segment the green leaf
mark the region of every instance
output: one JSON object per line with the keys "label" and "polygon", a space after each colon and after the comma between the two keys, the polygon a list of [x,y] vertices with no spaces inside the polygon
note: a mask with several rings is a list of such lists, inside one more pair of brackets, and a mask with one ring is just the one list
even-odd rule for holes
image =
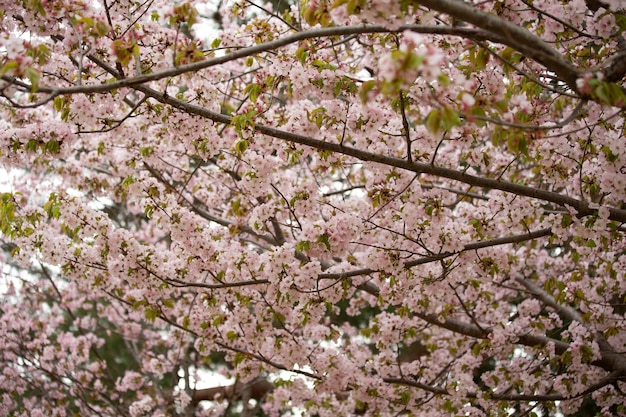
{"label": "green leaf", "polygon": [[235,367],[242,363],[246,358],[246,355],[240,352],[236,352],[233,359],[233,366],[235,366]]}
{"label": "green leaf", "polygon": [[491,56],[489,52],[481,47],[476,56],[476,61],[477,69],[481,70],[485,68],[487,63],[489,62]]}
{"label": "green leaf", "polygon": [[33,11],[35,11],[39,14],[46,17],[46,13],[44,8],[43,7],[42,0],[26,0],[22,2],[24,6]]}
{"label": "green leaf", "polygon": [[128,189],[129,186],[135,182],[136,182],[136,179],[131,175],[129,175],[122,181],[121,186],[124,189]]}
{"label": "green leaf", "polygon": [[25,76],[27,77],[30,82],[31,86],[31,92],[37,92],[38,90],[39,85],[40,75],[39,71],[32,67],[28,67],[25,71]]}
{"label": "green leaf", "polygon": [[151,306],[148,306],[144,311],[145,318],[149,321],[152,322],[154,322],[158,316],[158,310],[157,310]]}
{"label": "green leaf", "polygon": [[411,399],[411,391],[407,390],[404,390],[400,395],[400,403],[404,405],[410,404],[409,403]]}
{"label": "green leaf", "polygon": [[8,73],[10,74],[19,67],[19,63],[17,61],[11,60],[12,61],[7,61],[2,67],[0,70],[0,76],[4,76]]}
{"label": "green leaf", "polygon": [[440,74],[437,79],[439,84],[443,87],[447,87],[450,85],[451,81],[449,77],[445,74]]}
{"label": "green leaf", "polygon": [[602,103],[618,107],[626,106],[626,94],[620,85],[612,82],[602,82],[596,79],[589,80],[589,82],[593,89],[591,94],[593,98],[598,100]]}
{"label": "green leaf", "polygon": [[403,70],[412,70],[420,67],[423,62],[424,58],[422,56],[418,55],[413,52],[407,52],[402,67]]}
{"label": "green leaf", "polygon": [[614,154],[609,146],[605,145],[601,147],[601,151],[605,154],[606,159],[610,162],[614,162],[618,159],[619,155],[618,154]]}
{"label": "green leaf", "polygon": [[244,94],[249,94],[250,101],[254,103],[257,101],[258,95],[262,92],[262,88],[258,84],[254,83],[247,85],[244,90]]}
{"label": "green leaf", "polygon": [[56,193],[52,193],[49,198],[47,202],[45,203],[43,207],[47,214],[49,218],[56,219],[60,218],[60,208],[61,204]]}
{"label": "green leaf", "polygon": [[248,148],[249,144],[247,140],[243,139],[238,141],[235,143],[235,149],[239,154],[243,154]]}
{"label": "green leaf", "polygon": [[273,313],[272,311],[272,320],[277,324],[282,326],[285,322],[286,324],[286,316],[283,314],[279,312],[274,311]]}
{"label": "green leaf", "polygon": [[308,46],[300,46],[296,51],[295,56],[298,61],[302,64],[304,64],[309,54],[308,50]]}
{"label": "green leaf", "polygon": [[55,154],[59,153],[61,144],[59,141],[51,140],[52,141],[48,141],[45,145],[45,151],[52,154]]}
{"label": "green leaf", "polygon": [[147,219],[152,219],[154,211],[154,207],[151,205],[147,205],[144,210],[144,213]]}
{"label": "green leaf", "polygon": [[573,222],[572,216],[568,214],[564,214],[561,220],[561,227],[566,228],[570,226]]}
{"label": "green leaf", "polygon": [[216,316],[215,318],[214,316],[212,323],[210,324],[214,327],[216,327],[220,325],[224,322],[224,317],[222,316]]}
{"label": "green leaf", "polygon": [[25,146],[26,150],[33,152],[35,152],[37,149],[38,143],[39,141],[34,139],[30,139],[26,144]]}
{"label": "green leaf", "polygon": [[425,125],[427,130],[432,133],[437,133],[441,130],[442,118],[442,112],[438,109],[433,109],[427,116],[425,121]]}
{"label": "green leaf", "polygon": [[60,112],[63,108],[65,104],[65,100],[61,97],[58,96],[54,98],[53,103],[53,109],[58,112]]}
{"label": "green leaf", "polygon": [[[482,118],[487,118],[486,113],[482,107],[477,105],[476,105],[472,107],[472,114],[476,116],[478,116]],[[474,119],[474,124],[479,127],[484,127],[487,123],[483,120],[478,119]]]}
{"label": "green leaf", "polygon": [[313,66],[317,68],[320,73],[323,69],[335,70],[337,69],[337,67],[325,61],[319,60],[315,60],[310,64]]}
{"label": "green leaf", "polygon": [[101,37],[105,36],[110,32],[111,28],[105,23],[101,21],[97,21],[94,26],[94,32],[97,36]]}
{"label": "green leaf", "polygon": [[308,241],[299,241],[296,246],[296,251],[300,252],[304,252],[309,250],[310,248],[310,241],[306,240]]}
{"label": "green leaf", "polygon": [[605,103],[610,103],[610,98],[608,89],[606,88],[606,84],[603,83],[596,87],[593,92],[595,97],[596,98]]}
{"label": "green leaf", "polygon": [[326,249],[330,251],[331,250],[331,246],[329,240],[329,238],[327,234],[323,234],[318,237],[316,241],[318,243],[323,243],[326,248]]}
{"label": "green leaf", "polygon": [[460,118],[458,112],[450,107],[447,106],[442,109],[441,118],[445,130],[449,130],[451,128],[455,126],[460,126]]}
{"label": "green leaf", "polygon": [[484,69],[490,58],[490,53],[482,48],[475,47],[470,50],[469,55],[469,59],[474,68],[475,71],[479,71]]}
{"label": "green leaf", "polygon": [[240,114],[232,117],[231,121],[231,125],[232,125],[239,131],[249,128],[252,128],[254,125],[254,119],[257,114],[256,110],[250,109],[244,114]]}

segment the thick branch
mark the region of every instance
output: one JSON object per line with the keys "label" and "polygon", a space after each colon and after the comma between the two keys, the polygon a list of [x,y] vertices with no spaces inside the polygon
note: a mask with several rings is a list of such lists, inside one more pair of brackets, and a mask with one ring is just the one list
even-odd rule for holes
{"label": "thick branch", "polygon": [[195,390],[192,395],[192,403],[196,404],[202,401],[226,400],[235,401],[242,398],[253,399],[259,401],[263,399],[266,395],[273,391],[274,385],[266,379],[262,378],[257,378],[252,381],[244,384],[239,381],[232,385]]}
{"label": "thick branch", "polygon": [[[591,385],[581,393],[571,396],[566,396],[559,394],[508,394],[506,393],[489,395],[491,399],[502,401],[516,401],[529,402],[533,401],[542,402],[547,402],[560,401],[582,397],[592,393],[597,390],[618,380],[621,375],[619,372],[613,372],[596,383]],[[440,387],[436,387],[403,378],[383,378],[384,382],[401,385],[416,387],[435,394],[444,395],[450,395],[446,389]],[[466,398],[478,398],[480,394],[473,392],[468,392]]]}
{"label": "thick branch", "polygon": [[573,91],[577,91],[576,82],[582,73],[542,39],[523,28],[499,17],[479,10],[469,4],[459,0],[418,0],[419,3],[433,10],[447,14],[454,18],[474,25],[496,35],[500,41],[542,64],[549,70],[557,74]]}
{"label": "thick branch", "polygon": [[[493,331],[491,328],[481,328],[471,323],[464,322],[451,318],[443,318],[439,315],[419,312],[413,312],[414,315],[432,325],[446,329],[458,334],[480,339],[488,338]],[[622,355],[614,351],[606,342],[602,343],[602,339],[600,339],[601,358],[591,363],[592,365],[600,367],[609,372],[618,372],[621,374],[626,374],[626,358]],[[544,347],[550,344],[554,345],[555,353],[562,354],[568,350],[570,346],[569,343],[565,342],[542,335],[525,334],[520,336],[513,342],[521,345],[531,347]],[[359,289],[377,297],[380,293],[380,289],[374,284],[370,282],[358,286]]]}
{"label": "thick branch", "polygon": [[[258,132],[283,140],[354,157],[361,160],[375,162],[403,169],[417,173],[424,173],[457,181],[473,186],[499,190],[519,195],[546,201],[562,206],[569,206],[576,210],[579,216],[593,215],[597,210],[591,208],[587,202],[553,192],[495,179],[479,177],[448,168],[440,167],[431,164],[415,162],[344,146],[340,143],[332,143],[262,125],[255,125],[254,129]],[[137,77],[122,79],[117,82],[99,86],[75,87],[68,89],[55,89],[51,95],[68,94],[84,91],[79,88],[103,88],[106,92],[114,87],[132,86],[146,95],[185,112],[203,117],[219,123],[231,124],[231,117],[166,95],[142,84],[148,81],[164,77],[197,70],[264,51],[277,48],[284,45],[313,37],[358,33],[390,32],[378,26],[326,28],[302,32],[270,42],[243,49],[224,56]],[[522,40],[527,38],[527,45],[536,45],[537,49],[550,56],[558,54],[542,41],[523,29],[499,18],[480,11],[458,0],[444,0],[440,1],[428,0],[420,3],[432,8],[489,30],[494,26],[497,36],[505,36],[520,35]],[[447,32],[454,33],[464,33],[465,28],[409,25],[398,29],[429,33]],[[112,67],[93,55],[88,55],[89,59],[119,79],[121,75]],[[609,219],[626,223],[626,210],[610,208]],[[568,63],[568,71],[576,71]]]}
{"label": "thick branch", "polygon": [[[79,85],[63,88],[58,88],[42,85],[37,88],[37,92],[50,94],[41,102],[31,104],[26,107],[35,107],[50,101],[56,96],[78,94],[101,93],[127,87],[133,87],[155,81],[198,71],[268,51],[272,51],[285,46],[302,41],[327,37],[379,33],[397,33],[408,30],[418,33],[448,35],[452,35],[481,40],[501,41],[498,37],[480,29],[446,26],[404,25],[397,29],[392,30],[379,25],[366,25],[362,26],[341,26],[322,28],[317,28],[299,32],[271,41],[245,48],[220,56],[147,74],[126,78],[118,74],[118,81],[93,85]],[[3,75],[1,79],[12,84],[18,85],[24,89],[32,90],[32,86],[12,76]],[[93,61],[94,56],[89,54],[88,58]]]}
{"label": "thick branch", "polygon": [[[519,243],[550,235],[551,229],[546,228],[525,234],[509,236],[488,240],[466,244],[462,250],[458,252],[448,252],[436,255],[423,257],[405,262],[403,267],[410,268],[419,265],[438,261],[458,254],[467,251],[502,245],[506,244]],[[380,272],[377,270],[366,268],[361,269],[335,273],[327,273],[318,275],[320,279],[341,279],[370,274]]]}
{"label": "thick branch", "polygon": [[583,324],[583,321],[579,313],[571,307],[557,303],[551,295],[546,292],[541,288],[529,280],[519,276],[516,277],[516,281],[525,287],[528,292],[535,298],[554,309],[560,316],[570,321],[577,321]]}
{"label": "thick branch", "polygon": [[[306,136],[289,132],[259,124],[253,127],[258,132],[276,138],[330,152],[352,156],[363,161],[375,162],[417,173],[428,174],[453,180],[477,187],[500,190],[506,192],[549,202],[561,206],[569,206],[576,210],[578,216],[587,216],[597,213],[597,209],[591,208],[589,203],[554,192],[496,179],[475,176],[453,169],[437,166],[427,163],[415,162],[345,146],[339,143],[332,143]],[[164,104],[177,108],[182,111],[209,119],[219,123],[230,124],[232,117],[211,111],[203,107],[182,101],[145,86],[137,86],[136,89]],[[609,208],[609,219],[620,222],[626,222],[626,210],[614,208]]]}
{"label": "thick branch", "polygon": [[[523,285],[534,297],[553,309],[562,317],[571,321],[576,321],[580,323],[584,326],[589,329],[588,325],[583,319],[577,310],[569,306],[561,304],[555,301],[554,297],[532,282],[522,277],[517,277],[516,281]],[[613,347],[608,342],[601,332],[590,329],[594,334],[594,337],[600,348],[602,357],[601,361],[604,363],[605,369],[615,369],[620,371],[626,373],[626,358],[624,355],[617,353]]]}

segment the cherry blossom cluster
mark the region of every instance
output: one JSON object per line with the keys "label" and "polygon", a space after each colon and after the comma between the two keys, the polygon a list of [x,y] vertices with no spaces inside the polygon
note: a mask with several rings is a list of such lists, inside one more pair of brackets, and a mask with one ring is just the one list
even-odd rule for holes
{"label": "cherry blossom cluster", "polygon": [[[201,416],[244,415],[447,415],[572,414],[588,406],[598,415],[624,415],[626,255],[626,179],[624,38],[626,13],[620,1],[551,0],[459,1],[310,0],[301,3],[221,2],[216,7],[198,2],[58,1],[0,2],[0,145],[0,160],[7,175],[0,193],[0,233],[3,268],[0,310],[0,415]],[[212,382],[216,374],[234,381],[224,387]]]}

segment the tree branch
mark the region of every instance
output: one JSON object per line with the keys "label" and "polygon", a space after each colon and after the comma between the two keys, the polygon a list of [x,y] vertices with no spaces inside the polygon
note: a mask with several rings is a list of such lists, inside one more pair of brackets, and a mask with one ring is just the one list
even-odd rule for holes
{"label": "tree branch", "polygon": [[489,14],[478,9],[471,5],[460,0],[418,0],[417,2],[433,10],[447,14],[456,19],[470,23],[495,35],[503,43],[521,52],[525,55],[544,65],[549,70],[557,74],[573,91],[577,91],[576,81],[583,73],[572,65],[559,53],[544,41],[521,26],[516,25],[495,15]]}
{"label": "tree branch", "polygon": [[[550,235],[552,229],[545,228],[536,231],[524,234],[502,237],[484,241],[466,244],[462,250],[458,252],[448,252],[436,255],[423,257],[405,262],[403,267],[408,268],[441,260],[458,254],[467,251],[508,244],[519,243]],[[366,268],[343,272],[319,274],[318,279],[343,279],[356,276],[367,275],[378,272],[377,270]]]}
{"label": "tree branch", "polygon": [[[531,402],[535,401],[542,402],[563,401],[583,397],[605,386],[615,382],[620,378],[621,373],[617,371],[611,373],[596,383],[591,385],[581,393],[571,396],[566,396],[559,394],[508,394],[504,393],[500,394],[495,393],[490,395],[487,394],[489,398],[500,401]],[[433,386],[404,378],[383,378],[383,381],[387,383],[414,387],[419,388],[434,394],[443,395],[451,395],[446,389]],[[466,397],[470,399],[478,398],[481,394],[474,392],[469,392]]]}
{"label": "tree branch", "polygon": [[201,401],[227,400],[232,401],[238,400],[245,396],[249,399],[253,399],[258,401],[262,400],[265,396],[274,390],[274,385],[266,379],[258,376],[257,378],[245,384],[238,381],[231,385],[227,386],[222,386],[196,390],[192,394],[192,404],[197,404]]}
{"label": "tree branch", "polygon": [[[340,26],[312,29],[295,33],[272,41],[237,50],[224,55],[151,73],[126,78],[116,70],[118,81],[93,85],[78,85],[70,87],[60,88],[41,85],[37,87],[37,92],[49,94],[43,101],[30,104],[23,107],[37,107],[50,101],[57,96],[64,95],[99,93],[115,90],[126,87],[133,87],[155,81],[201,70],[275,49],[305,40],[346,35],[381,33],[398,33],[408,30],[418,33],[459,36],[467,38],[500,42],[505,40],[492,33],[480,29],[448,26],[404,25],[397,29],[392,30],[381,25],[365,25],[363,26]],[[12,76],[4,75],[0,78],[11,84],[15,84],[32,91],[32,86]],[[93,61],[94,54],[86,56]]]}
{"label": "tree branch", "polygon": [[[258,132],[279,139],[339,154],[352,156],[363,161],[375,162],[421,174],[428,174],[449,179],[478,187],[498,190],[531,198],[550,202],[560,206],[569,206],[576,210],[578,216],[587,216],[597,213],[597,208],[591,208],[588,202],[580,200],[554,192],[496,179],[475,176],[458,170],[421,163],[370,152],[336,143],[332,143],[306,136],[285,131],[256,123],[253,128]],[[203,107],[182,101],[142,85],[135,88],[162,103],[177,108],[182,111],[204,117],[219,123],[230,124],[232,117],[214,112]],[[626,210],[615,208],[609,208],[609,219],[624,223],[626,219]]]}

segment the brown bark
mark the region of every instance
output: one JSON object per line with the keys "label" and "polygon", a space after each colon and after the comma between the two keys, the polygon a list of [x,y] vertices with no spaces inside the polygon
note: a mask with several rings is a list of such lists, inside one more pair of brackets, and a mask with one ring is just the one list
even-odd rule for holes
{"label": "brown bark", "polygon": [[271,382],[264,378],[259,377],[247,383],[243,383],[238,381],[232,385],[220,387],[213,387],[194,391],[192,397],[192,403],[197,404],[201,401],[212,401],[225,399],[231,401],[243,400],[246,401],[252,399],[259,401],[263,399],[268,394],[273,391],[274,387]]}

